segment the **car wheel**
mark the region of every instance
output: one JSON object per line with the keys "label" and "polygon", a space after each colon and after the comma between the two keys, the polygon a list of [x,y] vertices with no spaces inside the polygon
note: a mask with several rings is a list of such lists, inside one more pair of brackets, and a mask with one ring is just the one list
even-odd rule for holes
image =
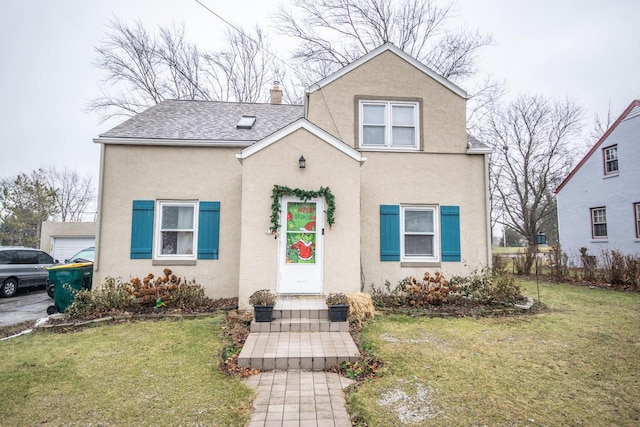
{"label": "car wheel", "polygon": [[18,286],[17,280],[15,279],[11,278],[6,280],[0,288],[0,296],[5,297],[5,298],[12,297],[16,294]]}

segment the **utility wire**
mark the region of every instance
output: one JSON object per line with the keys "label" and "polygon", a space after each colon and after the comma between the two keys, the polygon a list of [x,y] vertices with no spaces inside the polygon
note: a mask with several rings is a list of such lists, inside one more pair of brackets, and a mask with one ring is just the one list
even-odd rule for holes
{"label": "utility wire", "polygon": [[275,54],[267,49],[251,37],[244,31],[231,23],[224,18],[199,0],[195,0],[195,2],[202,6],[205,9],[223,22],[230,27],[240,34],[244,36],[252,42],[258,47],[263,50],[267,53],[290,69],[295,72],[295,68],[289,63],[285,61],[280,58]]}

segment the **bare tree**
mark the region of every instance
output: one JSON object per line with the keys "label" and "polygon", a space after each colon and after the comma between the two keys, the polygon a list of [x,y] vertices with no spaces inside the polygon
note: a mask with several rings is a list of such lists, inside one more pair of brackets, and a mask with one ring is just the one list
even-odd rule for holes
{"label": "bare tree", "polygon": [[270,51],[270,47],[265,33],[260,27],[256,26],[253,35],[242,29],[237,30],[231,29],[226,32],[227,47],[217,52],[205,54],[204,58],[209,66],[208,70],[211,80],[216,99],[244,102],[256,102],[268,100],[269,93],[268,89],[274,80],[282,81],[284,73],[278,66],[278,59]]}
{"label": "bare tree", "polygon": [[81,177],[76,171],[67,169],[60,171],[53,167],[48,167],[41,170],[44,179],[48,187],[54,190],[54,201],[57,214],[53,217],[63,222],[77,222],[82,221],[88,209],[95,200],[95,191],[92,180],[90,176]]}
{"label": "bare tree", "polygon": [[109,23],[104,40],[96,49],[97,57],[94,64],[105,72],[104,86],[101,90],[101,95],[89,103],[88,110],[100,113],[104,120],[116,116],[132,116],[166,99],[235,101],[242,102],[253,102],[267,100],[269,87],[274,80],[282,80],[284,72],[276,66],[276,59],[269,51],[269,45],[265,32],[257,26],[253,32],[231,30],[227,32],[222,49],[214,51],[204,51],[187,41],[184,26],[165,27],[159,26],[157,33],[151,32],[139,21],[130,26],[115,18]]}
{"label": "bare tree", "polygon": [[582,110],[574,101],[552,102],[540,96],[521,96],[506,107],[495,110],[489,119],[488,135],[494,149],[493,164],[493,183],[497,200],[504,214],[504,222],[527,239],[530,250],[524,266],[525,273],[529,273],[537,250],[536,237],[546,219],[553,214],[555,207],[552,193],[573,166],[576,143],[574,139],[579,135],[581,127]]}
{"label": "bare tree", "polygon": [[276,14],[276,21],[281,32],[295,38],[300,42],[292,54],[301,67],[305,85],[316,81],[353,61],[386,42],[391,42],[410,55],[429,66],[446,78],[457,81],[475,74],[477,70],[475,55],[479,48],[492,43],[492,38],[470,30],[449,31],[444,27],[452,12],[450,5],[440,6],[433,0],[294,0],[294,11],[289,11],[281,7]]}

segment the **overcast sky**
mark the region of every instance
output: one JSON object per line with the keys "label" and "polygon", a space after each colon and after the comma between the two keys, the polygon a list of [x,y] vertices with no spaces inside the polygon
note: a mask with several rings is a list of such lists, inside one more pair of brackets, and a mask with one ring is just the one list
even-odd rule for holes
{"label": "overcast sky", "polygon": [[[99,163],[99,147],[91,140],[123,119],[100,124],[99,116],[85,112],[87,102],[99,94],[101,73],[91,64],[95,57],[94,48],[103,36],[105,25],[113,15],[128,24],[138,19],[150,27],[160,24],[185,23],[188,38],[203,48],[214,49],[226,25],[193,0],[0,0],[0,177],[6,177],[47,165],[75,169],[83,174],[91,174],[97,183]],[[640,1],[634,0],[564,0],[458,0],[454,26],[467,26],[493,36],[496,45],[484,48],[478,57],[481,71],[507,83],[510,96],[523,93],[543,95],[554,98],[572,97],[585,108],[585,127],[591,130],[594,113],[605,114],[610,101],[614,113],[619,113],[634,99],[640,98],[640,51],[636,28],[640,14]],[[201,0],[209,7],[233,23],[246,26],[256,23],[266,25],[276,3],[265,0]]]}

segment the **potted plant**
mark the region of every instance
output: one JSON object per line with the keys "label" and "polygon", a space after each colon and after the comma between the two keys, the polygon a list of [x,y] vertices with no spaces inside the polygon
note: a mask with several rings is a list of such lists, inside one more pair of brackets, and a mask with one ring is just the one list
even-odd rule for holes
{"label": "potted plant", "polygon": [[347,321],[347,315],[349,307],[348,301],[346,295],[342,293],[331,293],[326,297],[325,301],[329,309],[329,317],[330,321],[335,322],[343,322]]}
{"label": "potted plant", "polygon": [[249,298],[249,303],[254,306],[254,318],[256,322],[271,322],[273,310],[276,301],[275,296],[269,289],[263,289],[254,292]]}

